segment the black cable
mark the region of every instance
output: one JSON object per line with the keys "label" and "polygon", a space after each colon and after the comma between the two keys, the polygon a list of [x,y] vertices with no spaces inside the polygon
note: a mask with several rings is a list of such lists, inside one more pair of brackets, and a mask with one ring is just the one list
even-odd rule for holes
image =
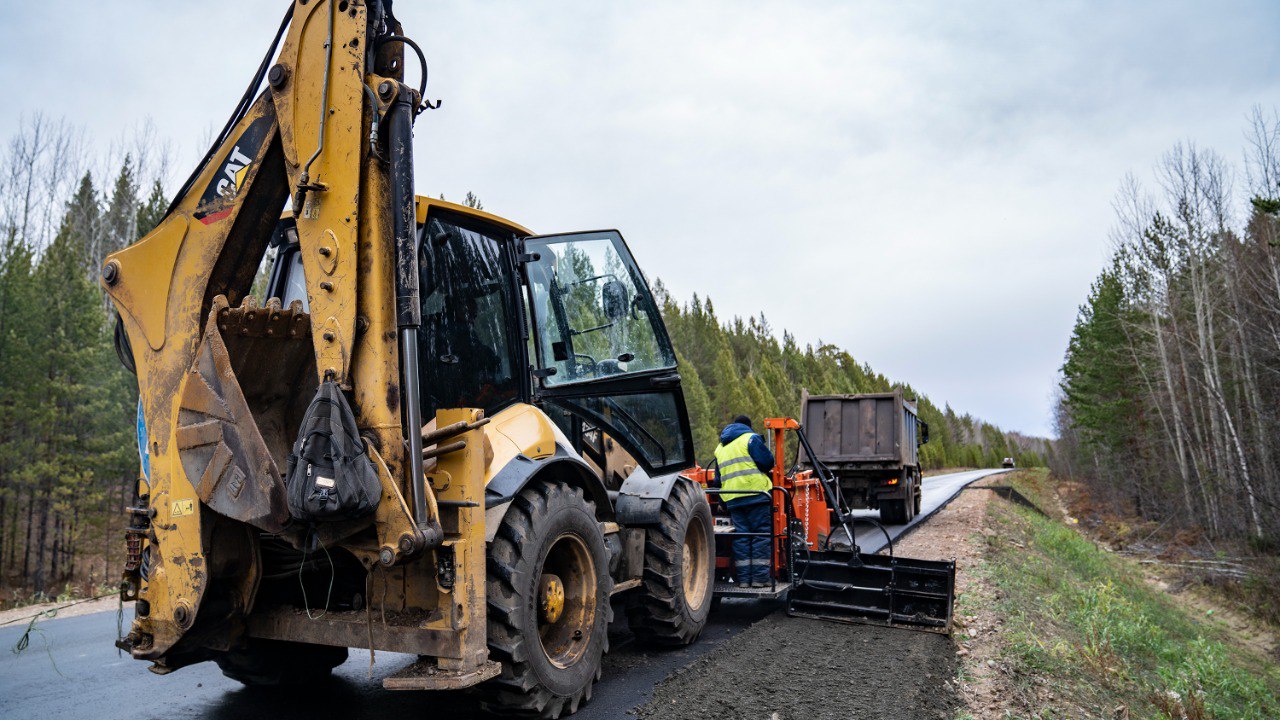
{"label": "black cable", "polygon": [[401,35],[388,35],[378,40],[379,47],[387,42],[398,41],[412,48],[420,61],[421,71],[419,90],[419,98],[422,103],[417,110],[419,114],[425,107],[425,92],[428,80],[428,67],[424,52],[416,42],[409,38]]}
{"label": "black cable", "polygon": [[136,366],[129,339],[119,312],[116,312],[113,334],[114,348],[120,363],[130,374],[137,375]]}
{"label": "black cable", "polygon": [[293,16],[294,7],[291,3],[271,44],[248,88],[240,100],[228,121],[200,162],[176,194],[166,212],[166,216],[172,213],[191,188],[235,127],[246,114],[256,98],[258,90],[281,40]]}

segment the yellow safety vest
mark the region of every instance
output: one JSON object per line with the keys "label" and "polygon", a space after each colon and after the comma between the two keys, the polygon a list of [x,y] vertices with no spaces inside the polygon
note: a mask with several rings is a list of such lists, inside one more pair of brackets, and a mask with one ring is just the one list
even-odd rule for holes
{"label": "yellow safety vest", "polygon": [[[725,445],[718,445],[714,452],[719,467],[721,488],[727,490],[768,491],[773,486],[770,477],[759,470],[748,449],[749,444],[755,433],[744,433]],[[721,493],[720,497],[727,502],[745,497],[767,499],[767,496],[751,496],[743,494]]]}

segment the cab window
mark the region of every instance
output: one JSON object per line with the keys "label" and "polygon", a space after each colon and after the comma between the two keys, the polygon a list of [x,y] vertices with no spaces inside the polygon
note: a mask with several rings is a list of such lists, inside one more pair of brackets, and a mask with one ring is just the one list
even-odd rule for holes
{"label": "cab window", "polygon": [[603,231],[526,239],[527,254],[533,258],[527,266],[532,321],[537,333],[538,367],[547,386],[594,380],[616,375],[675,367],[675,358],[648,286],[617,231]]}
{"label": "cab window", "polygon": [[420,360],[423,415],[428,419],[441,408],[478,407],[491,414],[520,398],[517,316],[514,311],[514,274],[502,231],[465,216],[434,211],[420,231],[419,262],[422,326],[420,334]]}

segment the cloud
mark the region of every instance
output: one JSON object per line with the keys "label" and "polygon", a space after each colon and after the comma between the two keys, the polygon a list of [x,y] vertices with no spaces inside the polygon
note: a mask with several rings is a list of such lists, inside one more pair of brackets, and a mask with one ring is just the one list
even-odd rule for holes
{"label": "cloud", "polygon": [[[1280,58],[1272,37],[1280,12],[1273,4],[1072,3],[1047,7],[1022,3],[507,3],[397,3],[406,32],[423,43],[431,64],[431,94],[445,106],[420,118],[416,133],[418,191],[458,198],[471,189],[493,210],[543,232],[615,226],[624,233],[651,277],[661,277],[677,298],[709,293],[724,316],[760,313],[805,341],[837,342],[877,370],[1009,429],[1048,434],[1050,396],[1077,305],[1106,256],[1111,195],[1126,170],[1145,171],[1172,142],[1189,137],[1238,158],[1244,114],[1251,104],[1277,97]],[[22,6],[0,32],[0,79],[11,100],[0,130],[12,129],[20,112],[40,109],[84,122],[96,138],[112,137],[147,115],[178,145],[179,173],[198,156],[207,127],[220,125],[256,65],[277,21],[276,5],[246,0],[209,6],[113,1],[82,6],[64,1]]]}

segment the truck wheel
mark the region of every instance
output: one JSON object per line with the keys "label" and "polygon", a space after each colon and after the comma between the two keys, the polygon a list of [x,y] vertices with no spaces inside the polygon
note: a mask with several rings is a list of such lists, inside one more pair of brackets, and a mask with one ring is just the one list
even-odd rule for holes
{"label": "truck wheel", "polygon": [[712,516],[705,494],[691,481],[679,479],[661,508],[661,522],[657,527],[647,528],[642,583],[627,610],[630,627],[638,640],[654,645],[683,646],[692,643],[705,627],[712,603],[715,555]]}
{"label": "truck wheel", "polygon": [[919,475],[916,478],[916,485],[914,489],[914,497],[913,516],[919,516],[922,508],[922,481]]}
{"label": "truck wheel", "polygon": [[483,686],[485,708],[495,712],[554,719],[577,711],[580,705],[590,699],[594,682],[600,678],[602,657],[608,648],[607,628],[612,616],[610,597],[612,586],[604,538],[592,507],[578,488],[555,482],[536,482],[522,490],[509,507],[489,548],[487,562],[487,624],[490,658],[502,664],[502,674]]}
{"label": "truck wheel", "polygon": [[328,677],[333,669],[346,661],[348,654],[348,648],[255,638],[249,640],[248,644],[231,650],[216,658],[216,663],[225,676],[250,687],[267,687],[300,685]]}
{"label": "truck wheel", "polygon": [[883,524],[896,525],[901,525],[909,523],[913,517],[914,501],[910,499],[880,501],[880,519]]}

